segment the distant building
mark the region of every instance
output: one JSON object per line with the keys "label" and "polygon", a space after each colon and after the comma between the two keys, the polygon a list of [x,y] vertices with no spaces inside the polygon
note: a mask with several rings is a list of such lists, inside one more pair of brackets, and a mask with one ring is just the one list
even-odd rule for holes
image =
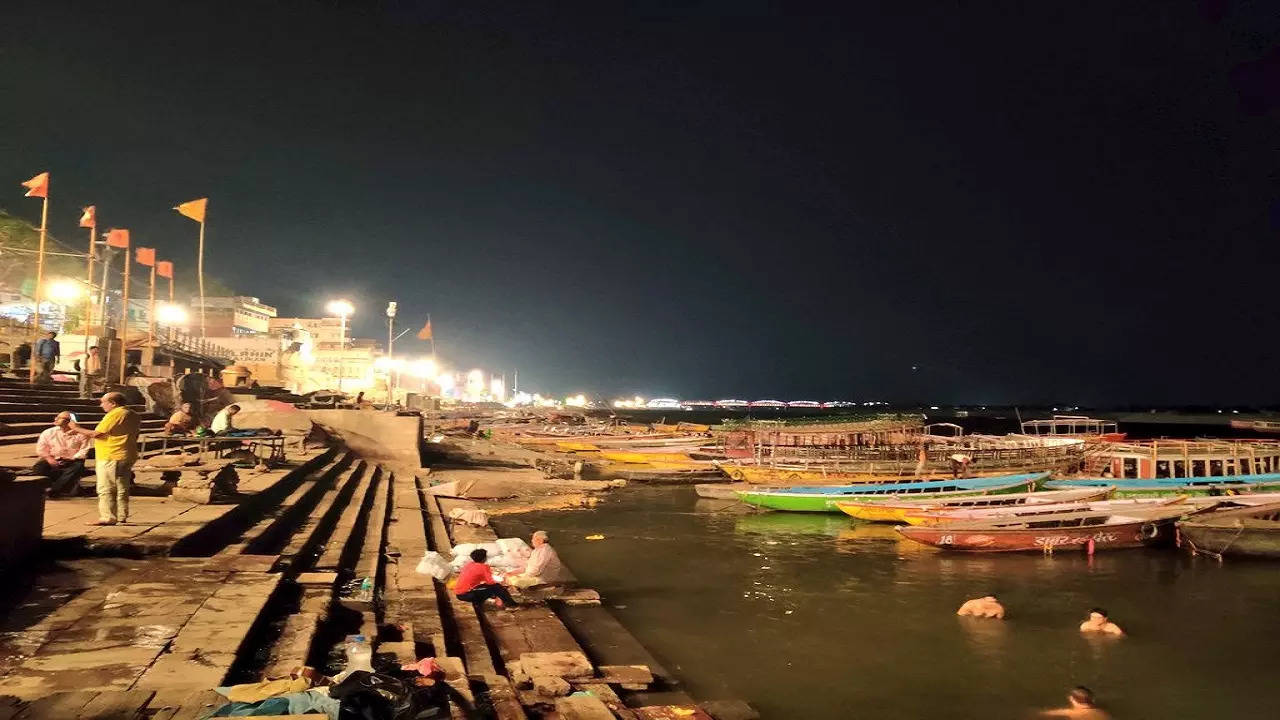
{"label": "distant building", "polygon": [[[283,332],[297,328],[307,331],[317,348],[337,347],[343,339],[342,322],[338,317],[307,318],[291,317],[274,317],[269,320],[269,331],[273,333]],[[349,323],[346,332],[345,341],[349,346],[354,342],[350,335],[351,329]]]}
{"label": "distant building", "polygon": [[[270,330],[277,313],[276,308],[262,303],[257,297],[241,296],[230,297],[206,297],[203,302],[205,335],[209,337],[229,337],[265,334]],[[200,326],[201,300],[197,297],[192,299],[190,326],[197,332]]]}

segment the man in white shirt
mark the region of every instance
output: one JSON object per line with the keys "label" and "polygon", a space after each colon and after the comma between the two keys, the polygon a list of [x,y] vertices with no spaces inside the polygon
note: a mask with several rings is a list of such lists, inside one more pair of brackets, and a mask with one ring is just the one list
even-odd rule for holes
{"label": "man in white shirt", "polygon": [[51,482],[49,492],[51,497],[77,495],[78,484],[85,471],[85,460],[92,444],[88,438],[70,429],[71,413],[64,411],[55,416],[54,425],[41,433],[35,445],[40,458],[32,468],[33,473],[49,478]]}
{"label": "man in white shirt", "polygon": [[548,542],[547,532],[539,530],[532,534],[531,543],[534,548],[523,572],[508,578],[508,584],[521,589],[538,585],[555,583],[564,580],[563,568],[556,552]]}
{"label": "man in white shirt", "polygon": [[240,411],[240,406],[235,404],[231,404],[219,411],[215,416],[210,425],[210,431],[216,434],[223,434],[235,430],[233,419],[236,414]]}

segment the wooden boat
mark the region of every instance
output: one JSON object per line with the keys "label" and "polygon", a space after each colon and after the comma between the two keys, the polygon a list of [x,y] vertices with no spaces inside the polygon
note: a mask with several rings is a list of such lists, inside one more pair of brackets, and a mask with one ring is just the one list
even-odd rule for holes
{"label": "wooden boat", "polygon": [[1034,473],[983,478],[967,478],[870,485],[820,486],[802,486],[744,491],[738,495],[746,503],[768,509],[798,512],[840,512],[836,502],[873,502],[878,499],[885,502],[906,501],[922,497],[956,497],[966,495],[982,495],[1034,488],[1048,473]]}
{"label": "wooden boat", "polygon": [[894,529],[904,537],[917,542],[947,550],[982,552],[1052,551],[1059,548],[1102,550],[1143,547],[1162,543],[1171,537],[1173,521],[1185,514],[1186,509],[1177,505],[1157,508],[1079,514],[1069,513],[1036,517],[956,523],[935,527],[900,526]]}
{"label": "wooden boat", "polygon": [[[719,463],[720,470],[732,480],[760,485],[783,486],[802,484],[813,485],[882,484],[892,482],[913,482],[947,479],[947,475],[914,476],[894,473],[888,474],[877,474],[798,466],[760,466],[732,463]],[[1006,470],[970,472],[966,477],[995,477],[1011,474]]]}
{"label": "wooden boat", "polygon": [[1116,497],[1154,497],[1183,494],[1190,495],[1225,495],[1231,493],[1245,493],[1280,488],[1280,473],[1265,474],[1179,478],[1127,478],[1081,477],[1052,480],[1045,483],[1045,487],[1051,489],[1074,489],[1092,487],[1114,486]]}
{"label": "wooden boat", "polygon": [[1177,527],[1182,540],[1195,553],[1211,554],[1219,557],[1226,556],[1268,558],[1280,558],[1280,502],[1256,506],[1223,510],[1203,514],[1178,522]]}
{"label": "wooden boat", "polygon": [[[907,510],[903,515],[903,521],[908,525],[932,527],[957,523],[1016,518],[1033,518],[1038,516],[1080,514],[1104,512],[1118,512],[1187,503],[1187,496],[1175,496],[1166,498],[1134,498],[1113,500],[1101,499],[1072,502],[975,508]],[[1187,512],[1194,512],[1204,509],[1204,507],[1186,504]]]}
{"label": "wooden boat", "polygon": [[695,491],[698,497],[706,499],[730,500],[739,501],[739,493],[743,491],[753,489],[743,483],[704,483],[695,485]]}
{"label": "wooden boat", "polygon": [[1044,504],[1056,504],[1103,499],[1110,495],[1110,488],[1093,489],[1049,491],[948,498],[918,498],[904,499],[899,502],[879,501],[837,502],[838,509],[851,517],[866,521],[881,522],[909,522],[908,517],[913,514],[933,511],[991,508],[996,507],[1005,508]]}

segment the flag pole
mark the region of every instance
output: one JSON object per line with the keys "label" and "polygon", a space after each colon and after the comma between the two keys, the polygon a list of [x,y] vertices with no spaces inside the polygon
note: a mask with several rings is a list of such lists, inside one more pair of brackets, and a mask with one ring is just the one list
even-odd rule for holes
{"label": "flag pole", "polygon": [[198,279],[200,299],[200,316],[201,338],[202,340],[206,337],[205,314],[205,293],[203,273],[204,243],[205,245],[205,221],[202,213],[202,218],[199,225],[198,258]]}
{"label": "flag pole", "polygon": [[[102,282],[100,294],[101,319],[104,335],[106,332],[106,327],[108,320],[108,316],[106,303],[109,280],[110,254],[110,247],[106,246],[104,250],[104,258],[102,264]],[[105,349],[105,353],[100,362],[100,368],[105,383],[106,374],[109,368],[111,352],[111,345],[109,341]]]}
{"label": "flag pole", "polygon": [[[41,226],[39,232],[39,240],[37,268],[33,322],[37,339],[40,333],[40,305],[43,289],[43,276],[47,229],[48,201],[48,193],[46,189],[42,202]],[[29,362],[29,382],[34,383],[36,376],[36,355],[34,351]],[[36,346],[33,340],[33,352]]]}
{"label": "flag pole", "polygon": [[82,318],[83,328],[83,356],[81,362],[78,385],[81,396],[85,398],[89,396],[88,391],[87,363],[89,344],[89,334],[91,329],[94,303],[93,280],[93,272],[95,256],[95,244],[96,220],[93,226],[89,227],[84,317]]}
{"label": "flag pole", "polygon": [[[171,271],[168,279],[169,281],[169,301],[171,306],[175,304],[174,280],[173,275],[175,274]],[[171,324],[169,328],[169,339],[171,343],[175,342],[175,327]]]}
{"label": "flag pole", "polygon": [[150,271],[149,307],[148,344],[152,345],[155,341],[156,317],[156,298],[155,294],[156,278],[156,272],[155,261],[153,257],[153,261]]}
{"label": "flag pole", "polygon": [[122,295],[122,308],[121,341],[122,351],[120,361],[119,383],[123,385],[125,381],[125,375],[127,355],[128,330],[129,320],[129,301],[130,267],[132,263],[132,246],[124,248],[125,256]]}

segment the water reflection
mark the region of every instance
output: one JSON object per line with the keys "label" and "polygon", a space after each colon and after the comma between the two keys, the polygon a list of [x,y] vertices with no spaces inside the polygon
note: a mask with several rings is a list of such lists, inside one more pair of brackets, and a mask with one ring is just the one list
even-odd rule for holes
{"label": "water reflection", "polygon": [[[1280,611],[1280,564],[1194,561],[1171,551],[1116,551],[1089,558],[1083,553],[977,555],[943,552],[899,538],[891,526],[860,523],[841,515],[738,512],[696,502],[692,491],[628,489],[593,511],[539,513],[494,519],[504,534],[525,534],[536,526],[550,531],[561,555],[583,582],[598,588],[626,625],[667,667],[678,668],[686,689],[696,697],[737,697],[753,703],[765,718],[820,720],[855,717],[1027,718],[1034,709],[1059,705],[1065,689],[1080,683],[1094,688],[1115,717],[1267,717],[1275,714],[1269,691],[1280,663],[1264,636]],[[995,592],[1009,611],[1005,621],[959,619],[954,612],[965,599]],[[1122,638],[1082,636],[1078,629],[1090,606],[1105,606],[1130,635]],[[593,532],[608,536],[602,543],[581,540]]]}

